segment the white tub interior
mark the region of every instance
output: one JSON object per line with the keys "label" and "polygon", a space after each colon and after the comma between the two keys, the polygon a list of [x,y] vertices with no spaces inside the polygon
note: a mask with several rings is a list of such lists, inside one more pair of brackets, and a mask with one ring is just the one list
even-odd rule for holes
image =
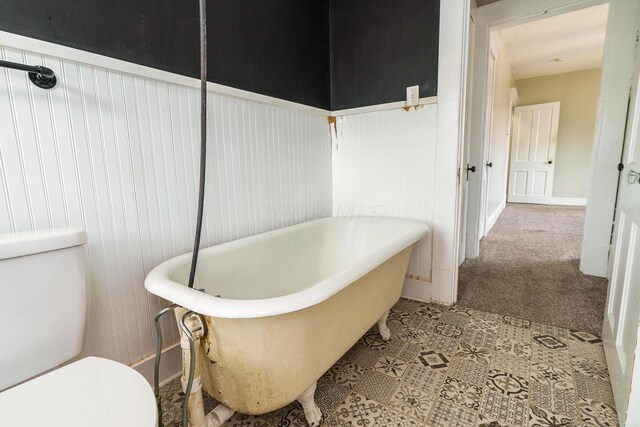
{"label": "white tub interior", "polygon": [[[386,245],[403,234],[394,221],[378,219],[351,220],[334,218],[329,220],[317,221],[293,227],[286,233],[269,233],[266,237],[244,239],[222,250],[203,251],[199,261],[196,287],[205,289],[207,294],[219,295],[223,298],[246,300],[280,297],[302,291],[325,279],[334,275]],[[169,279],[182,284],[187,284],[188,263],[169,275]]]}
{"label": "white tub interior", "polygon": [[201,250],[195,284],[195,289],[204,289],[204,293],[186,287],[191,255],[187,254],[162,263],[148,275],[145,285],[151,292],[202,314],[225,317],[255,317],[278,314],[301,309],[326,299],[424,236],[428,227],[420,221],[383,217],[361,217],[357,218],[327,218],[304,223]]}

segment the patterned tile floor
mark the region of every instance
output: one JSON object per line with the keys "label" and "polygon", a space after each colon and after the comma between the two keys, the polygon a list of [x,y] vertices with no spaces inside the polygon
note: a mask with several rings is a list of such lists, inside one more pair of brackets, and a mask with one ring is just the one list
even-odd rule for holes
{"label": "patterned tile floor", "polygon": [[[388,341],[382,341],[375,326],[361,338],[318,382],[316,401],[323,413],[325,426],[370,426],[494,427],[555,426],[578,427],[618,425],[601,339],[591,334],[559,328],[513,317],[483,312],[458,306],[447,307],[401,299],[391,311],[388,322],[393,337]],[[282,409],[259,417],[237,414],[224,426],[307,426],[301,406],[296,402]],[[177,425],[181,419],[180,407],[183,397],[178,379],[163,387],[163,423],[165,427]],[[208,412],[217,403],[206,395],[205,403]]]}

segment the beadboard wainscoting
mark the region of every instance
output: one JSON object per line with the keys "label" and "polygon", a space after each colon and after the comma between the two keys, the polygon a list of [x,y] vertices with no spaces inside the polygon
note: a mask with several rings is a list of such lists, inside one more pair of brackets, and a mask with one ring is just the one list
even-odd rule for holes
{"label": "beadboard wainscoting", "polygon": [[[142,285],[146,274],[160,262],[191,250],[195,224],[199,144],[199,89],[147,77],[88,65],[82,63],[0,46],[0,59],[31,64],[42,64],[54,70],[60,82],[52,91],[41,90],[32,85],[24,72],[1,69],[0,79],[0,233],[68,226],[82,226],[88,233],[89,316],[83,355],[97,355],[132,365],[154,353],[155,337],[152,318],[165,303],[147,292]],[[202,246],[208,246],[308,220],[332,215],[330,130],[325,117],[291,109],[249,101],[210,92],[208,120],[209,132],[207,190]],[[164,316],[165,347],[169,347],[179,339],[172,317]]]}
{"label": "beadboard wainscoting", "polygon": [[[333,216],[354,215],[379,215],[412,218],[425,221],[433,231],[436,133],[436,122],[437,104],[431,104],[407,111],[400,109],[341,117],[337,118],[333,132]],[[429,284],[431,280],[432,238],[431,233],[415,245],[407,274],[404,295],[409,297],[428,300],[430,296]]]}

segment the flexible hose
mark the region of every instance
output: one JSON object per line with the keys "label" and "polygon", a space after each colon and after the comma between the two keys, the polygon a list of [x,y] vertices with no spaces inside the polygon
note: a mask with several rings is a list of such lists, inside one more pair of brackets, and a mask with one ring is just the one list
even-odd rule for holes
{"label": "flexible hose", "polygon": [[196,228],[194,246],[188,283],[188,287],[193,288],[200,245],[203,215],[205,188],[206,162],[206,141],[207,137],[206,133],[207,113],[207,50],[206,9],[206,0],[199,0],[200,28],[200,57],[201,65],[200,69],[201,73],[200,80],[201,85],[200,110],[200,160],[199,183],[198,206]]}
{"label": "flexible hose", "polygon": [[162,426],[162,412],[159,382],[159,371],[162,348],[162,335],[159,321],[162,316],[176,307],[176,303],[163,309],[155,316],[154,321],[156,332],[156,353],[154,367],[154,391],[158,413],[159,425]]}

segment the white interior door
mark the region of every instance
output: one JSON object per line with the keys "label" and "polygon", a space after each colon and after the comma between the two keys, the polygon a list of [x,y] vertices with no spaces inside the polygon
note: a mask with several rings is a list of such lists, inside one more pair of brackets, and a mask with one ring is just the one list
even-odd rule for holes
{"label": "white interior door", "polygon": [[559,102],[548,103],[517,107],[514,110],[511,157],[509,178],[508,201],[515,203],[531,203],[542,204],[549,203],[552,195],[560,106]]}
{"label": "white interior door", "polygon": [[[489,182],[489,172],[486,167],[482,167],[490,157],[490,149],[492,137],[492,130],[494,106],[495,77],[498,52],[493,42],[489,52],[488,65],[488,75],[486,100],[485,133],[483,144],[483,156],[478,166],[481,182],[481,198],[478,229],[480,238],[484,237],[486,232],[487,209],[487,205]],[[492,33],[491,38],[496,36]]]}
{"label": "white interior door", "polygon": [[609,275],[610,279],[603,330],[603,341],[618,413],[622,426],[640,426],[640,343],[638,339],[640,316],[640,183],[638,179],[640,171],[640,97],[638,92],[640,73],[637,69],[627,121],[623,159],[624,168],[620,178],[611,256],[609,266]]}

